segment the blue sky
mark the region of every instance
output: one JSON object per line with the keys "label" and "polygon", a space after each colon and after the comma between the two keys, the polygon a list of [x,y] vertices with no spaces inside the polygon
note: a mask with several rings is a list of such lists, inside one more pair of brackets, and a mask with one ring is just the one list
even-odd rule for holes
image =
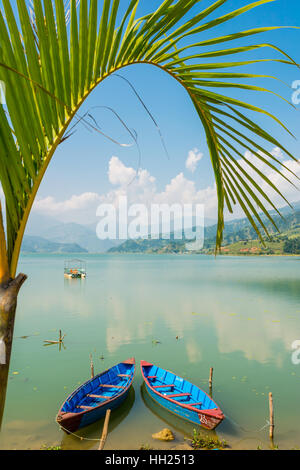
{"label": "blue sky", "polygon": [[[168,150],[169,159],[164,151],[157,130],[130,88],[125,82],[114,76],[107,79],[93,92],[80,110],[80,114],[96,106],[109,106],[119,114],[129,127],[136,130],[142,152],[141,168],[147,170],[145,186],[154,178],[148,189],[157,193],[160,200],[172,190],[172,181],[182,174],[181,180],[176,181],[184,192],[184,183],[195,194],[204,194],[209,200],[207,217],[215,217],[215,204],[212,200],[214,181],[204,134],[198,117],[184,89],[174,80],[162,71],[147,65],[135,65],[124,69],[119,73],[131,81],[158,122]],[[91,133],[79,126],[76,134],[61,145],[55,154],[38,194],[39,202],[35,210],[68,221],[72,220],[87,223],[94,218],[94,205],[84,208],[84,203],[77,212],[74,196],[79,197],[87,193],[97,194],[106,200],[112,197],[112,191],[118,191],[122,185],[122,178],[115,178],[113,171],[131,175],[130,169],[138,168],[138,155],[136,147],[122,148],[114,144],[95,132]],[[290,25],[300,26],[300,3],[296,0],[278,0],[253,10],[228,23],[201,35],[201,39],[209,38],[261,26]],[[300,119],[299,114],[300,106],[295,110],[274,96],[238,91],[231,95],[258,105],[271,111],[287,124],[298,140],[294,140],[268,119],[260,118],[260,122],[299,158]],[[292,92],[291,85],[294,80],[300,80],[300,69],[275,63],[258,66],[246,66],[243,71],[265,73],[279,77],[285,84],[280,82],[268,83],[264,80],[259,82],[290,100]],[[300,64],[299,30],[286,29],[235,42],[231,47],[238,44],[246,45],[272,42],[283,49]],[[104,132],[124,143],[132,143],[131,139],[114,116],[105,109],[93,109],[92,113]],[[243,0],[230,0],[209,18],[219,16],[249,3]],[[186,168],[186,162],[189,152],[195,149],[203,155],[194,172]],[[161,5],[161,0],[140,0],[139,16]],[[247,53],[246,58],[265,57],[278,57],[277,53],[267,49],[257,52]],[[214,2],[210,0],[204,0],[195,6],[190,16]],[[139,198],[143,181],[137,181],[131,192]],[[284,187],[292,199],[300,199],[295,193]],[[128,0],[122,0],[125,7]],[[107,175],[110,168],[110,181]]]}

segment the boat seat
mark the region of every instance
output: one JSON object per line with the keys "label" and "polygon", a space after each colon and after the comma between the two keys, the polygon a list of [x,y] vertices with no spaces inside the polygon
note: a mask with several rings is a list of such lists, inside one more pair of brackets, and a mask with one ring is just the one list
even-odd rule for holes
{"label": "boat seat", "polygon": [[148,376],[148,379],[155,379],[158,377],[156,376]]}
{"label": "boat seat", "polygon": [[169,398],[182,397],[189,396],[192,394],[188,393],[178,393],[180,394],[165,395]]}
{"label": "boat seat", "polygon": [[88,410],[91,409],[95,408],[94,407],[88,406],[76,406],[76,408]]}
{"label": "boat seat", "polygon": [[160,388],[175,387],[175,385],[173,384],[164,384],[166,385],[161,385],[153,386],[153,388]]}
{"label": "boat seat", "polygon": [[97,395],[93,394],[88,394],[87,396],[91,398],[100,398],[109,399],[113,397],[109,396]]}
{"label": "boat seat", "polygon": [[202,402],[197,402],[199,403],[189,403],[189,406],[201,406],[202,404]]}
{"label": "boat seat", "polygon": [[103,388],[114,388],[121,389],[126,387],[124,386],[120,386],[108,384],[103,384],[98,387]]}
{"label": "boat seat", "polygon": [[126,377],[124,378],[129,377],[131,376],[128,374],[118,374],[118,377]]}

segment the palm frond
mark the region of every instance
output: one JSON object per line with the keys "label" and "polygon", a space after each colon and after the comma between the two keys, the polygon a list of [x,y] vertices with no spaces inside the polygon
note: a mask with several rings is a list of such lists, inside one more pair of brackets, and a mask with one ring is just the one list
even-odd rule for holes
{"label": "palm frond", "polygon": [[[142,63],[151,64],[166,72],[185,88],[194,105],[204,129],[216,182],[219,208],[218,212],[217,249],[221,246],[224,223],[225,204],[231,212],[234,205],[239,204],[259,236],[268,233],[261,212],[271,221],[268,208],[277,208],[269,197],[237,160],[242,159],[274,190],[285,200],[284,196],[258,167],[242,153],[248,149],[261,161],[290,181],[280,170],[280,162],[269,150],[269,144],[279,146],[290,158],[294,158],[284,146],[251,118],[250,114],[265,114],[287,132],[287,127],[269,111],[230,96],[225,92],[232,89],[264,93],[270,91],[257,85],[259,78],[278,79],[265,73],[244,73],[241,69],[249,65],[262,66],[274,62],[295,66],[293,59],[276,45],[269,43],[259,43],[227,48],[226,43],[281,29],[267,26],[201,40],[201,33],[209,31],[213,32],[220,26],[274,0],[259,0],[218,17],[218,10],[229,0],[217,0],[204,10],[199,7],[200,0],[164,0],[158,9],[140,18],[136,17],[139,0],[128,0],[128,6],[119,23],[120,0],[103,0],[102,12],[98,12],[98,0],[17,0],[18,19],[16,19],[10,0],[2,0],[4,11],[0,13],[0,79],[6,83],[8,114],[0,105],[0,179],[6,202],[6,231],[7,257],[11,276],[15,275],[22,240],[28,217],[44,174],[58,145],[68,136],[68,128],[73,119],[79,119],[78,110],[89,95],[105,78],[126,66]],[[275,52],[279,57],[250,58],[242,56],[256,51]],[[255,80],[255,85],[231,81],[238,78]],[[0,245],[4,246],[3,236],[0,229]],[[217,45],[216,51],[204,49]],[[218,62],[206,62],[211,58],[216,58]],[[226,91],[218,92],[219,87]]]}

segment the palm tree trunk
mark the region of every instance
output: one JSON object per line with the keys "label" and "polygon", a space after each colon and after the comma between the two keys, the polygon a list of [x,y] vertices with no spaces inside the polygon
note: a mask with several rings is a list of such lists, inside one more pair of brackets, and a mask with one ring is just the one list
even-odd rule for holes
{"label": "palm tree trunk", "polygon": [[19,291],[21,287],[28,277],[24,274],[19,274],[15,279],[11,279],[4,283],[0,284],[0,430],[1,428],[6,397],[6,393],[11,353],[16,309],[17,305],[17,299]]}

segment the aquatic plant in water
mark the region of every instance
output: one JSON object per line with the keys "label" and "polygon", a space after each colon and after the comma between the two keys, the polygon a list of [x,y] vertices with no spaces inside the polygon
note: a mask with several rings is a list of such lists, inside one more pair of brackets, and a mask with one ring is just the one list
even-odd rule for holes
{"label": "aquatic plant in water", "polygon": [[224,440],[219,440],[218,437],[213,437],[208,435],[204,435],[194,430],[194,433],[192,441],[192,447],[196,450],[204,449],[208,450],[219,449],[223,449],[227,446],[227,442]]}

